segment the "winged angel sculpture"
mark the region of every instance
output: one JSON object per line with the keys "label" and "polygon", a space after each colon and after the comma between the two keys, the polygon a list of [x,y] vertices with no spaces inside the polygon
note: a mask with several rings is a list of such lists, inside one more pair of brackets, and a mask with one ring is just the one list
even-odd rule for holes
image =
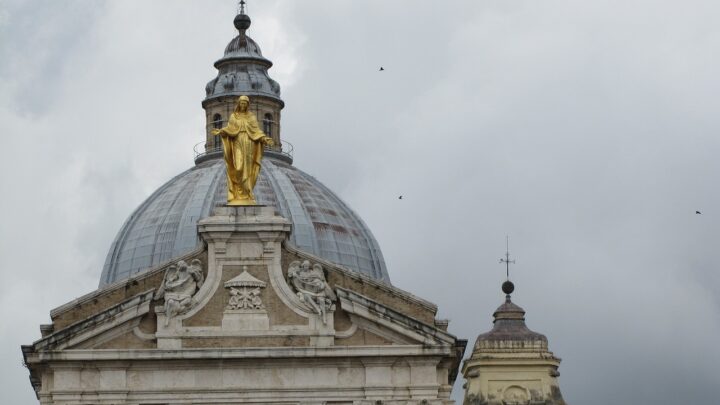
{"label": "winged angel sculpture", "polygon": [[325,278],[322,266],[319,264],[315,264],[311,267],[309,261],[306,260],[302,262],[296,261],[290,263],[288,274],[289,281],[295,289],[300,300],[308,306],[323,319],[323,323],[327,324],[326,313],[335,309],[334,301],[338,298],[329,286]]}
{"label": "winged angel sculpture", "polygon": [[162,283],[155,295],[155,299],[164,298],[165,302],[164,305],[166,318],[165,321],[165,326],[169,324],[169,319],[188,310],[192,307],[193,303],[192,299],[194,295],[204,282],[204,278],[200,260],[194,259],[189,266],[185,261],[181,260],[175,265],[170,266],[166,272]]}

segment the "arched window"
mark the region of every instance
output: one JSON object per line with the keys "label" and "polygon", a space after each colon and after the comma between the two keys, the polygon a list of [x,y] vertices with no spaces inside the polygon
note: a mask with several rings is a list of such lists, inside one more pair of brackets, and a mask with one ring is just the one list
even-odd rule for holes
{"label": "arched window", "polygon": [[273,117],[271,113],[267,113],[264,115],[263,124],[263,131],[268,137],[272,137],[273,135],[272,131],[274,120],[273,122]]}
{"label": "arched window", "polygon": [[213,119],[212,124],[215,129],[219,129],[223,127],[222,116],[219,114],[215,114],[213,117]]}
{"label": "arched window", "polygon": [[[219,114],[215,114],[212,121],[212,125],[214,129],[219,129],[223,127],[223,125],[222,116]],[[213,136],[213,149],[217,149],[222,147],[222,141],[220,136]]]}

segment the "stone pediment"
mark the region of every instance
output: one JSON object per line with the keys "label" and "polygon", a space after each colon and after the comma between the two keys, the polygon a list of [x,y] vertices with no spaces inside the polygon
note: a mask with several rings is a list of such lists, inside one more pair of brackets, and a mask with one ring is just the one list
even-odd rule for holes
{"label": "stone pediment", "polygon": [[[276,217],[263,217],[258,211],[245,227],[254,240],[245,236],[235,242],[229,229],[239,229],[226,223],[238,217],[226,214],[214,217],[200,225],[208,243],[204,248],[154,269],[86,295],[52,311],[53,325],[44,328],[48,338],[39,341],[38,349],[53,347],[60,350],[78,347],[135,348],[230,347],[324,346],[345,345],[355,346],[392,344],[453,345],[456,339],[446,332],[447,322],[435,320],[435,305],[395,287],[304,252],[284,242],[284,223]],[[264,226],[263,218],[271,218]]]}
{"label": "stone pediment", "polygon": [[[86,295],[52,311],[53,325],[43,328],[48,339],[39,340],[38,350],[51,347],[62,350],[68,348],[151,348],[168,349],[213,347],[344,346],[415,344],[426,345],[453,345],[456,339],[446,332],[447,322],[435,320],[435,305],[395,287],[304,252],[284,242],[284,223],[276,217],[260,215],[255,207],[252,220],[240,227],[228,225],[238,216],[226,214],[213,217],[200,225],[207,243],[204,248],[154,269]],[[235,241],[229,229],[248,229]]]}
{"label": "stone pediment", "polygon": [[[343,339],[349,338],[361,330],[365,330],[386,340],[390,344],[423,345],[430,346],[454,345],[455,341],[454,337],[438,328],[418,321],[356,292],[338,287],[334,291],[338,299],[338,310],[341,316],[348,316],[352,324],[343,330],[332,331],[336,340],[335,345],[344,345]],[[97,348],[125,334],[131,334],[140,339],[152,342],[157,340],[157,334],[140,329],[140,320],[150,315],[155,290],[150,290],[127,299],[107,309],[52,333],[32,345],[37,350],[63,350]],[[293,327],[285,326],[270,332],[268,327],[253,329],[231,328],[223,333],[214,332],[208,328],[202,328],[194,333],[183,334],[183,336],[201,338],[210,336],[219,337],[241,337],[252,338],[257,344],[258,338],[267,337],[313,335],[307,326],[297,325]],[[224,283],[224,287],[260,286],[266,284],[244,271],[241,277],[236,277],[229,282]],[[225,313],[243,311],[233,311],[226,308]],[[112,348],[123,349],[121,345]]]}

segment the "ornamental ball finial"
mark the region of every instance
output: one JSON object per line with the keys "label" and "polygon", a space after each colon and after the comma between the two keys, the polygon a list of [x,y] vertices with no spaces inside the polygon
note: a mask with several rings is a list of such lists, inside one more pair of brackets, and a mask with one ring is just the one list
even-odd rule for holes
{"label": "ornamental ball finial", "polygon": [[234,26],[240,31],[246,30],[250,27],[251,23],[251,20],[249,16],[243,13],[241,14],[237,14],[234,19]]}
{"label": "ornamental ball finial", "polygon": [[514,285],[511,281],[507,280],[502,285],[502,290],[506,295],[510,295],[514,290]]}

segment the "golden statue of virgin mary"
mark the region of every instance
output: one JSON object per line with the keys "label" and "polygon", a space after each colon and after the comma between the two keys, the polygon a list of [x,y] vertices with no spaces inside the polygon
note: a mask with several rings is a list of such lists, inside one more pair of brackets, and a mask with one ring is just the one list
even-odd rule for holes
{"label": "golden statue of virgin mary", "polygon": [[253,191],[259,175],[264,146],[274,146],[274,141],[260,130],[255,114],[249,111],[249,98],[243,95],[239,97],[236,108],[230,117],[227,126],[212,131],[212,135],[221,136],[227,172],[228,198],[228,205],[256,205]]}

